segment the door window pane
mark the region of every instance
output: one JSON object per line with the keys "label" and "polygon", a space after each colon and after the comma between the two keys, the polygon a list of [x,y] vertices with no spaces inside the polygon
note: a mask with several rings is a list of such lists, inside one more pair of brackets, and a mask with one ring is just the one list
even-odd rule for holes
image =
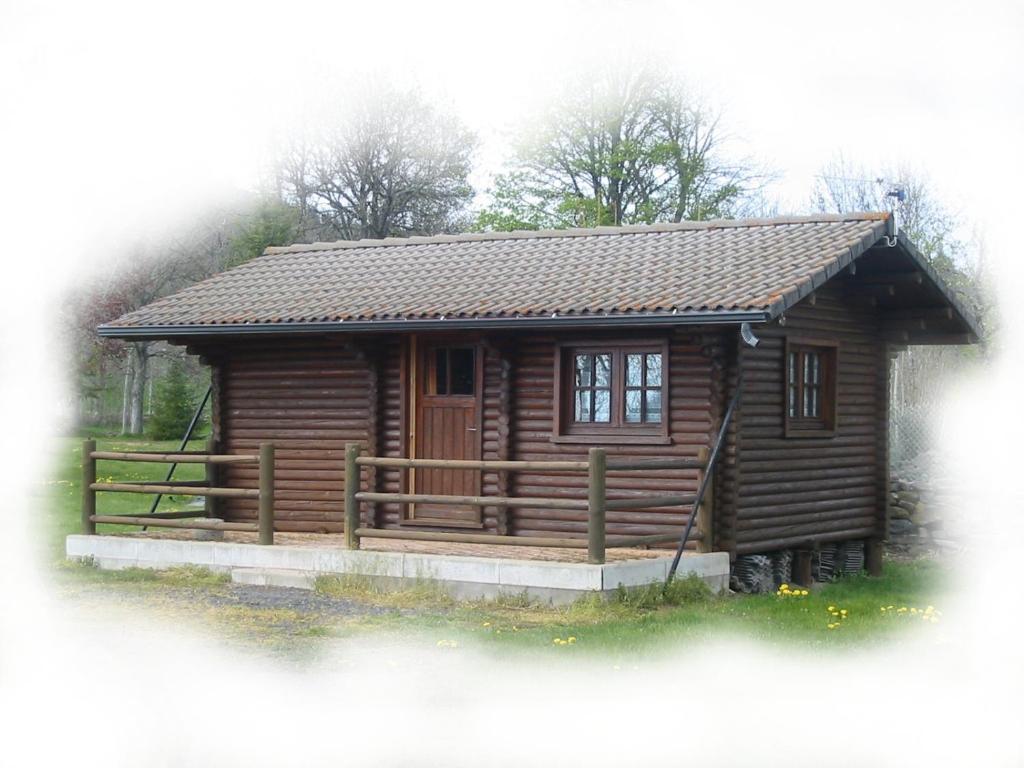
{"label": "door window pane", "polygon": [[454,348],[449,351],[450,375],[451,388],[449,394],[458,395],[471,395],[475,393],[475,356],[473,348]]}
{"label": "door window pane", "polygon": [[435,351],[435,381],[434,394],[444,395],[448,393],[448,352],[447,348],[437,348]]}

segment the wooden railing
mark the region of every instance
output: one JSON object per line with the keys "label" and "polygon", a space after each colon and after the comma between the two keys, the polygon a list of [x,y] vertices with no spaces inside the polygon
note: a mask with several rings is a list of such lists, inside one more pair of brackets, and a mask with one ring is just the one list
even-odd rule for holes
{"label": "wooden railing", "polygon": [[[96,524],[138,525],[137,526],[257,532],[259,544],[274,544],[274,446],[270,443],[261,443],[258,455],[216,454],[208,447],[208,452],[140,452],[96,451],[95,440],[86,440],[83,445],[82,509],[81,514],[82,534],[96,534]],[[168,463],[176,464],[199,463],[206,465],[206,481],[136,481],[97,483],[96,464],[98,460]],[[153,512],[137,515],[102,515],[96,513],[96,494],[102,492],[202,496],[206,498],[205,509],[168,512]],[[258,500],[258,522],[232,522],[210,519],[187,519],[212,517],[216,498],[252,498]],[[259,468],[259,489],[231,488],[216,485],[217,467],[226,464],[257,464]]]}
{"label": "wooden railing", "polygon": [[[696,469],[703,473],[707,471],[707,451],[703,448],[698,458],[631,459],[609,459],[605,448],[590,448],[587,461],[447,460],[362,456],[360,443],[347,443],[345,454],[345,542],[347,547],[358,550],[361,538],[368,537],[445,542],[587,549],[589,563],[605,563],[606,548],[644,546],[679,541],[679,533],[643,535],[606,535],[606,511],[679,506],[689,506],[695,509],[698,501],[696,494],[645,496],[609,500],[607,492],[607,472],[612,471],[651,471]],[[587,537],[549,536],[514,536],[495,534],[370,528],[360,527],[360,504],[365,503],[429,503],[471,506],[581,510],[587,511]],[[362,466],[384,468],[570,473],[587,472],[588,499],[448,495],[365,491],[360,490],[360,470]],[[705,498],[705,514],[699,515],[706,523],[692,538],[707,545],[710,538],[707,524],[710,499]]]}

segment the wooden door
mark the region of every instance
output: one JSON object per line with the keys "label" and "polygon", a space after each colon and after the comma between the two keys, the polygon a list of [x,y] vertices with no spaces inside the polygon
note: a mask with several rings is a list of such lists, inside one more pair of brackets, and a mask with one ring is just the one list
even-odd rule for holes
{"label": "wooden door", "polygon": [[[477,460],[481,459],[482,371],[482,349],[472,344],[444,343],[423,346],[419,352],[416,401],[415,457],[420,458],[458,460]],[[415,493],[449,495],[478,496],[481,490],[481,472],[473,470],[424,469],[415,469],[412,483]],[[480,507],[420,503],[410,506],[408,520],[426,524],[479,527],[482,522]]]}

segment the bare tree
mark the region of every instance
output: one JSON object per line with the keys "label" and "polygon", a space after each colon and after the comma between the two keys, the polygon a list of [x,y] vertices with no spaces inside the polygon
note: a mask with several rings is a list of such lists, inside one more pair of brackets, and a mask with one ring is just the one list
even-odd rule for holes
{"label": "bare tree", "polygon": [[962,235],[965,229],[963,222],[936,198],[926,175],[909,167],[880,168],[873,173],[848,161],[838,155],[824,167],[812,191],[811,206],[820,212],[894,211],[898,217],[899,225],[950,286],[960,293],[979,319],[985,322],[991,313],[992,306],[981,279],[981,263],[977,256],[978,248],[974,248]]}
{"label": "bare tree", "polygon": [[637,66],[610,66],[597,74],[572,81],[521,136],[507,172],[496,178],[492,204],[479,215],[476,226],[481,229],[501,229],[636,223],[705,219],[732,215],[765,178],[748,160],[728,161],[724,151],[725,140],[717,113],[691,95],[682,81],[651,65]]}
{"label": "bare tree", "polygon": [[144,402],[151,360],[165,348],[153,341],[122,341],[101,339],[94,334],[96,326],[138,308],[189,284],[219,271],[227,258],[229,221],[224,211],[214,211],[172,236],[136,242],[99,281],[79,293],[70,307],[68,320],[78,360],[79,381],[93,378],[105,370],[120,368],[124,373],[122,420],[122,433],[141,434],[144,427]]}
{"label": "bare tree", "polygon": [[337,118],[291,138],[277,168],[277,181],[283,199],[298,208],[305,226],[325,238],[354,239],[457,231],[473,192],[468,180],[475,138],[454,116],[440,112],[415,92],[402,92],[388,86],[347,99],[346,111]]}
{"label": "bare tree", "polygon": [[910,346],[899,354],[892,364],[890,397],[893,426],[892,460],[900,472],[913,476],[924,469],[918,460],[927,448],[927,424],[942,415],[937,406],[950,379],[985,355],[994,316],[994,305],[987,287],[980,241],[972,243],[962,237],[963,223],[936,198],[926,176],[909,168],[882,168],[872,172],[848,162],[840,154],[824,167],[812,192],[811,206],[821,212],[896,211],[901,228],[951,287],[958,292],[981,323],[984,331],[979,348],[936,346]]}

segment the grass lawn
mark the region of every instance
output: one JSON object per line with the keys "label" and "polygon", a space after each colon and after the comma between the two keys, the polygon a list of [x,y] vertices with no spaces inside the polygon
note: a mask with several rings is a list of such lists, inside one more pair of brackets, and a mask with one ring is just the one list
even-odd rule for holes
{"label": "grass lawn", "polygon": [[[457,603],[427,584],[399,593],[380,593],[363,581],[328,577],[320,579],[315,594],[230,585],[225,577],[192,567],[157,573],[137,570],[112,573],[63,562],[63,537],[79,528],[80,439],[61,439],[57,463],[46,489],[45,534],[59,587],[69,598],[121,603],[131,610],[148,611],[173,620],[190,621],[231,640],[290,655],[314,654],[332,640],[368,634],[445,647],[475,647],[508,653],[603,654],[627,660],[650,655],[679,641],[692,642],[725,635],[787,647],[838,648],[895,641],[913,631],[941,632],[941,598],[946,575],[942,565],[932,560],[887,560],[882,578],[849,577],[810,589],[808,595],[740,595],[712,598],[700,582],[683,580],[665,597],[655,589],[607,602],[586,599],[566,608],[539,607],[514,598],[488,603]],[[97,475],[122,479],[162,479],[168,465],[101,461]],[[102,493],[97,504],[101,513],[145,512],[152,496]],[[168,450],[177,445],[117,439],[99,439],[100,449]],[[175,478],[202,479],[202,465],[181,465]],[[161,509],[182,508],[188,498],[164,500]]]}

